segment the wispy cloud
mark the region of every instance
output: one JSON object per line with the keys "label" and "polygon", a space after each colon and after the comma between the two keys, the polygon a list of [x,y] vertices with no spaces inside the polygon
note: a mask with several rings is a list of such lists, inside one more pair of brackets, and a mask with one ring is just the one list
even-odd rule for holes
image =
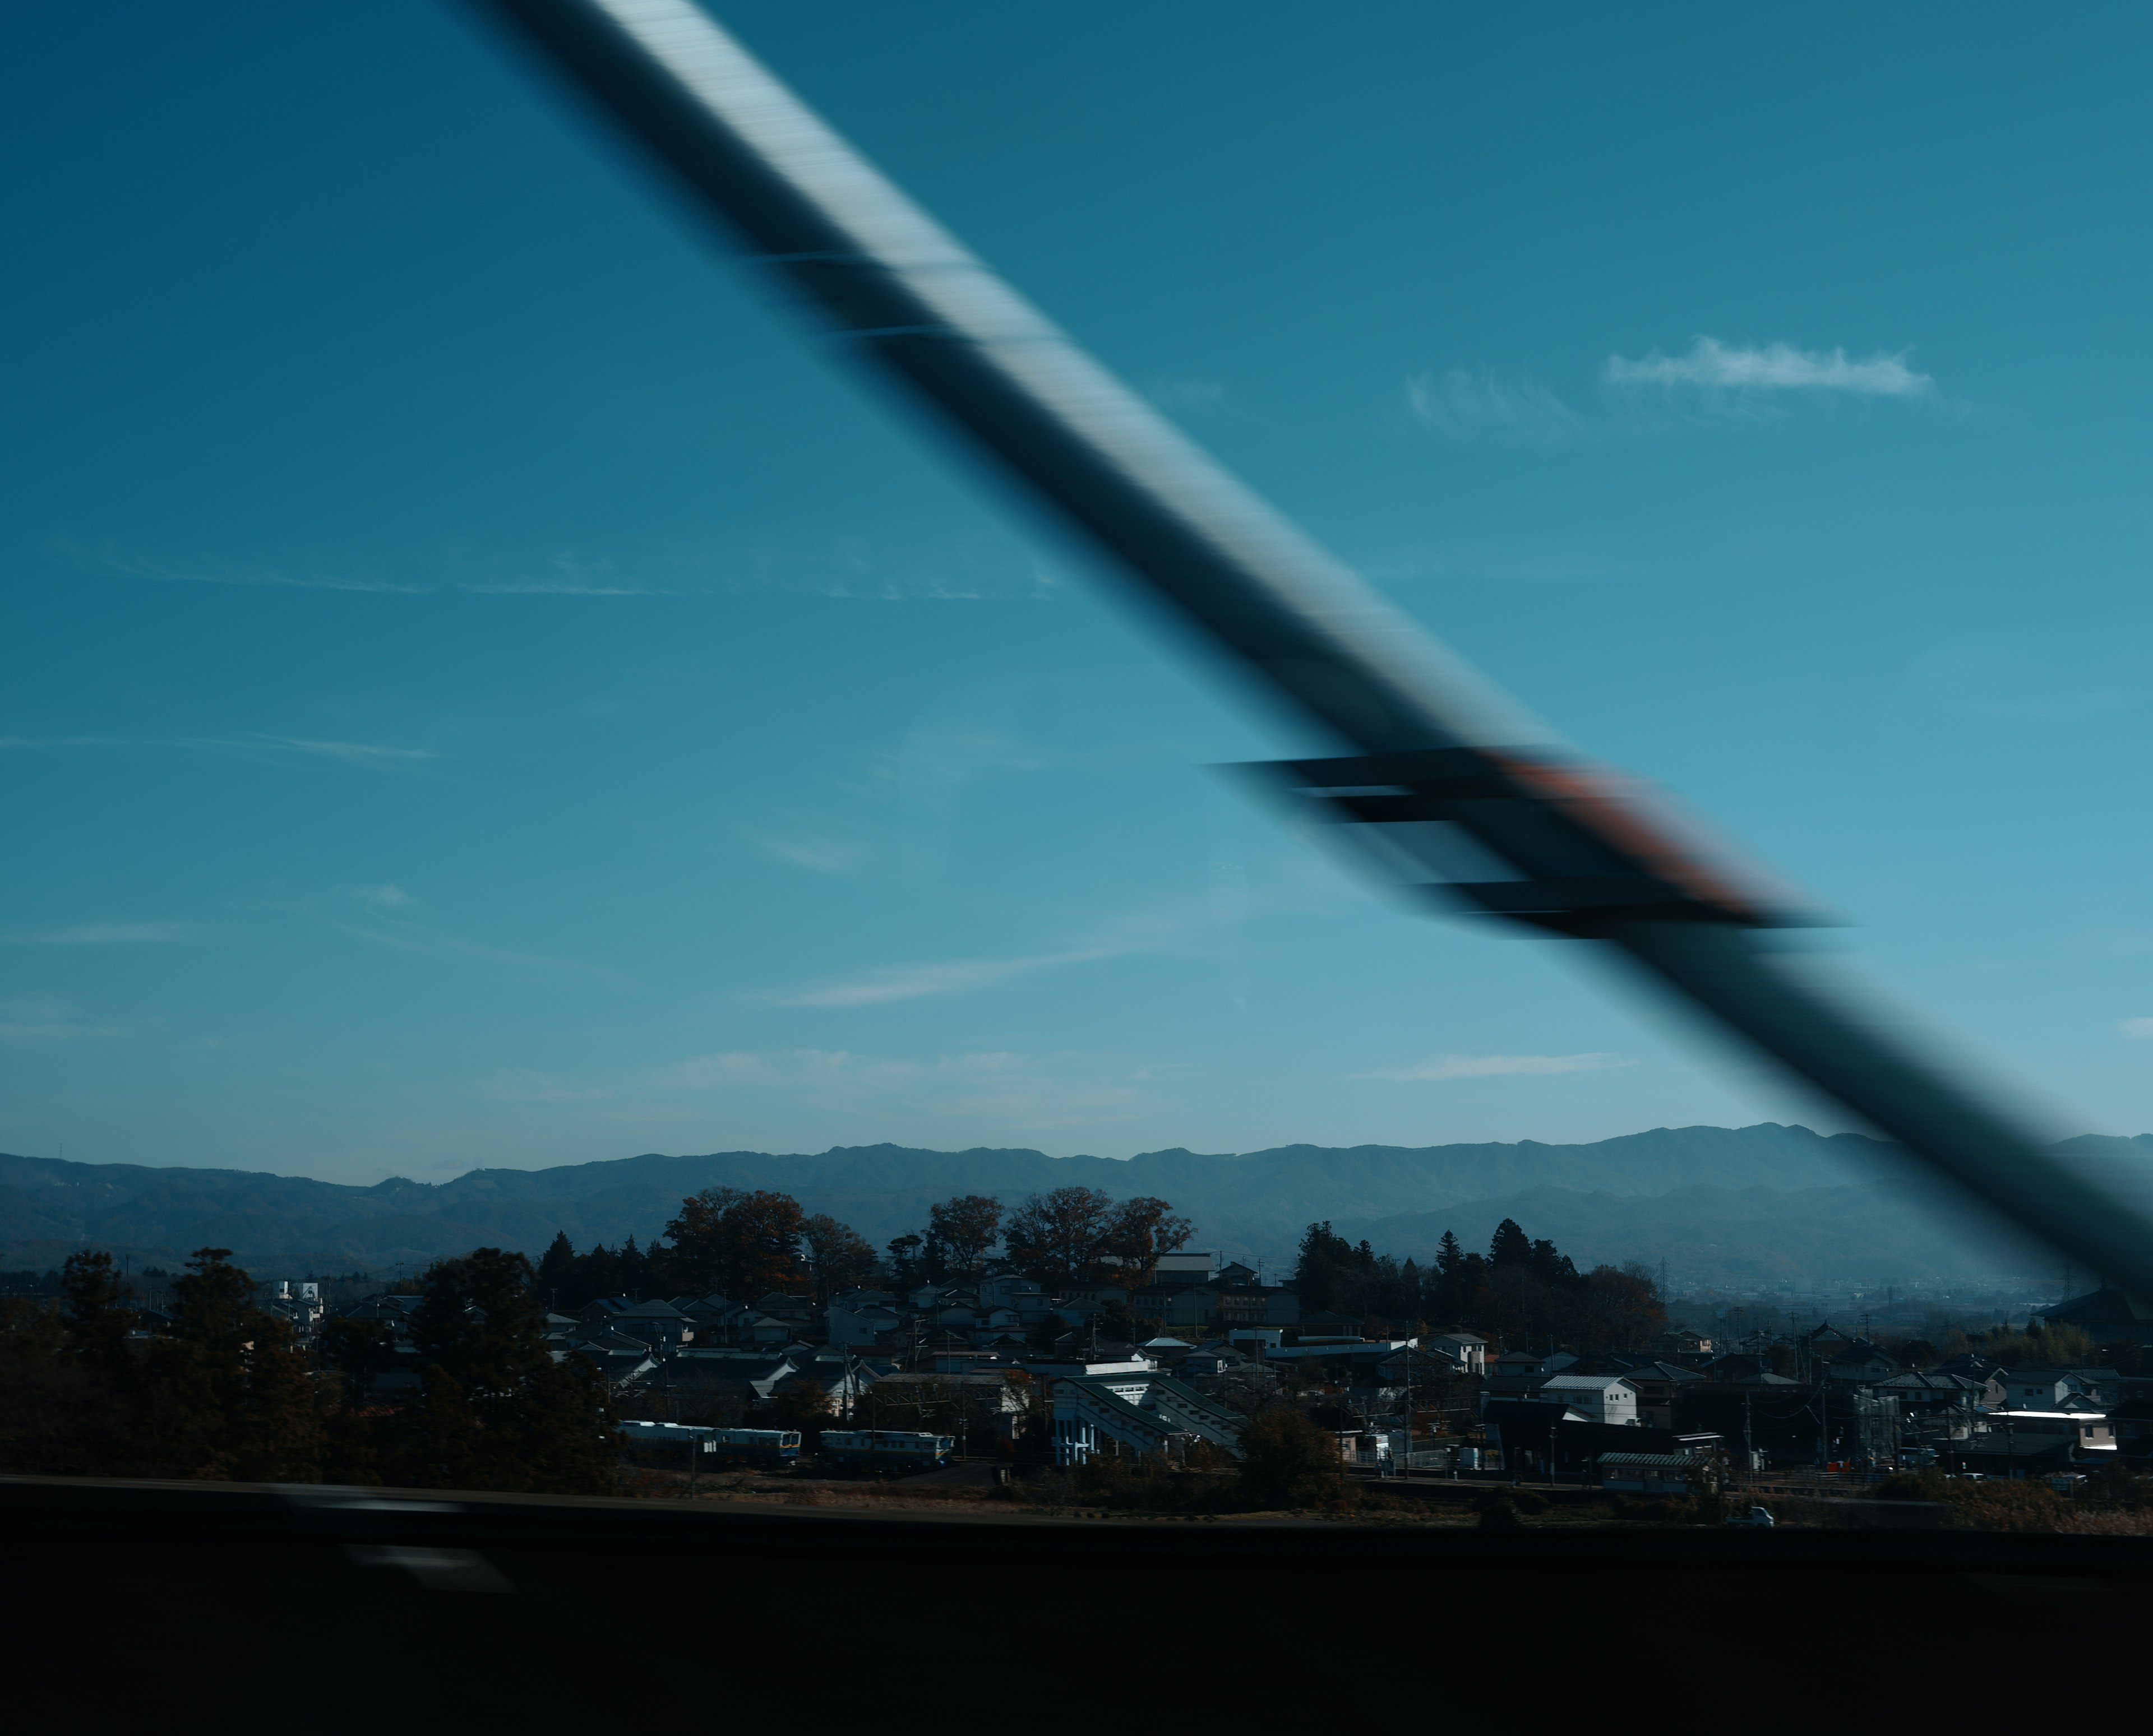
{"label": "wispy cloud", "polygon": [[975,1052],[919,1060],[859,1055],[842,1050],[796,1049],[772,1051],[728,1051],[690,1058],[618,1085],[613,1094],[772,1092],[823,1108],[879,1117],[901,1107],[989,1120],[1000,1126],[1035,1129],[1086,1125],[1123,1119],[1149,1097],[1156,1070],[1122,1058],[1071,1054],[1029,1055],[1005,1052]]}
{"label": "wispy cloud", "polygon": [[1372,1071],[1356,1077],[1401,1080],[1438,1080],[1504,1075],[1547,1075],[1599,1070],[1636,1065],[1636,1062],[1606,1053],[1597,1052],[1568,1055],[1473,1055],[1446,1053],[1408,1068]]}
{"label": "wispy cloud", "polygon": [[1612,354],[1604,366],[1603,378],[1614,386],[1649,385],[1734,393],[1835,393],[1859,396],[1912,398],[1934,393],[1935,380],[1907,367],[1905,352],[1850,360],[1843,348],[1809,352],[1781,342],[1763,346],[1725,344],[1709,336],[1698,336],[1687,354],[1669,358],[1655,350],[1637,361]]}
{"label": "wispy cloud", "polygon": [[873,601],[965,600],[1046,595],[1060,588],[1059,578],[1010,540],[978,545],[965,540],[934,547],[886,546],[858,536],[837,536],[819,544],[787,546],[758,545],[715,550],[705,545],[647,546],[616,553],[445,551],[419,551],[384,573],[359,560],[247,564],[210,558],[145,556],[115,548],[59,541],[53,552],[82,571],[157,583],[420,596],[458,593],[477,596],[611,598],[687,597],[771,591]]}
{"label": "wispy cloud", "polygon": [[1409,377],[1404,388],[1407,406],[1420,421],[1454,441],[1554,449],[1585,441],[1651,435],[1690,427],[1769,421],[1786,415],[1789,403],[1843,398],[1911,401],[1936,397],[1934,378],[1909,367],[1906,352],[1850,358],[1843,348],[1809,351],[1786,343],[1734,344],[1699,335],[1686,353],[1669,357],[1655,349],[1637,359],[1617,354],[1608,357],[1599,373],[1597,405],[1580,410],[1550,388],[1494,368],[1460,368]]}
{"label": "wispy cloud", "polygon": [[850,981],[776,997],[777,1005],[797,1008],[850,1008],[973,991],[1032,972],[1113,957],[1135,948],[1100,946],[1061,952],[999,960],[967,960],[903,967],[869,973]]}
{"label": "wispy cloud", "polygon": [[1186,412],[1199,412],[1214,409],[1224,402],[1228,390],[1222,382],[1208,378],[1174,378],[1153,380],[1146,388],[1147,395],[1163,408]]}
{"label": "wispy cloud", "polygon": [[1419,419],[1451,439],[1461,441],[1488,440],[1500,444],[1562,448],[1588,436],[1591,430],[1588,420],[1550,390],[1523,378],[1510,379],[1493,369],[1469,370],[1456,368],[1438,377],[1424,373],[1407,380],[1407,403]]}
{"label": "wispy cloud", "polygon": [[235,740],[204,739],[186,744],[214,748],[263,749],[326,759],[372,769],[383,769],[440,758],[435,750],[336,740],[301,739],[275,736],[258,736]]}
{"label": "wispy cloud", "polygon": [[2153,1018],[2138,1018],[2123,1021],[2118,1028],[2124,1035],[2135,1038],[2153,1039]]}
{"label": "wispy cloud", "polygon": [[258,734],[237,737],[0,736],[0,749],[21,751],[107,749],[202,751],[267,761],[306,759],[324,759],[367,769],[384,771],[406,769],[443,757],[436,750],[348,741]]}
{"label": "wispy cloud", "polygon": [[91,947],[119,945],[183,943],[203,937],[208,931],[203,924],[180,921],[124,922],[107,921],[86,922],[46,928],[0,931],[0,944],[16,946]]}
{"label": "wispy cloud", "polygon": [[0,999],[0,1043],[25,1045],[111,1038],[126,1035],[130,1027],[117,1023],[84,1018],[68,1004],[42,995]]}
{"label": "wispy cloud", "polygon": [[417,901],[400,886],[392,884],[349,885],[304,898],[268,906],[283,914],[299,917],[367,943],[418,956],[464,957],[528,973],[618,980],[618,973],[603,967],[492,945],[394,914]]}
{"label": "wispy cloud", "polygon": [[480,1094],[495,1101],[509,1102],[553,1103],[589,1101],[603,1099],[611,1094],[607,1087],[580,1082],[539,1070],[526,1069],[505,1069],[478,1082]]}
{"label": "wispy cloud", "polygon": [[855,840],[815,833],[776,833],[742,828],[741,836],[776,860],[821,874],[842,873],[857,864],[866,853],[866,846]]}

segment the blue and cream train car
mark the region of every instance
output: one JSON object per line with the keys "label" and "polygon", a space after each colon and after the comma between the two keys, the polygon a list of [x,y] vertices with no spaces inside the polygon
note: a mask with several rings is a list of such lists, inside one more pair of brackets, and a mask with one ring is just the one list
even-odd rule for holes
{"label": "blue and cream train car", "polygon": [[955,1453],[954,1437],[921,1432],[873,1429],[823,1430],[821,1439],[821,1457],[832,1464],[855,1468],[908,1470],[929,1470],[947,1463]]}

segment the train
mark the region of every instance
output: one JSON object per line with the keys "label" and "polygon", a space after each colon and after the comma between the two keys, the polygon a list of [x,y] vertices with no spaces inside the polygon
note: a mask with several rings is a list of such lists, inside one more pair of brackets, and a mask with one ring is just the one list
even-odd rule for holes
{"label": "train", "polygon": [[861,1468],[913,1470],[931,1469],[945,1464],[955,1454],[955,1437],[929,1433],[867,1429],[847,1430],[825,1429],[821,1437],[821,1457],[831,1464]]}
{"label": "train", "polygon": [[789,1464],[798,1460],[802,1438],[797,1430],[708,1427],[664,1422],[629,1421],[618,1425],[623,1444],[631,1447],[674,1445],[700,1450],[702,1454],[726,1461],[761,1464]]}

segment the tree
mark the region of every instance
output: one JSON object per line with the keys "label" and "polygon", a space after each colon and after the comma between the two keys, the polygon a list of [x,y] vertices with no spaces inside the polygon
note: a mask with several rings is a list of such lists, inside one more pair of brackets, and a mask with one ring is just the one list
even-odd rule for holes
{"label": "tree", "polygon": [[1515,1265],[1529,1267],[1532,1264],[1533,1246],[1523,1230],[1514,1220],[1506,1217],[1498,1226],[1491,1239],[1489,1259],[1491,1265],[1496,1267]]}
{"label": "tree", "polygon": [[385,1322],[343,1317],[327,1321],[316,1338],[315,1352],[324,1367],[341,1378],[348,1404],[356,1407],[365,1403],[376,1380],[395,1366],[399,1358],[394,1336]]}
{"label": "tree", "polygon": [[231,1250],[199,1249],[173,1287],[172,1333],[150,1346],[147,1404],[156,1438],[147,1444],[167,1475],[257,1481],[318,1481],[323,1442],[322,1417],[308,1360],[297,1347],[288,1323],[253,1307],[252,1277],[231,1262]]}
{"label": "tree", "polygon": [[548,1246],[537,1267],[537,1281],[542,1292],[550,1302],[559,1297],[563,1289],[572,1284],[576,1272],[577,1261],[573,1246],[565,1231],[560,1231]]}
{"label": "tree", "polygon": [[1446,1230],[1439,1242],[1435,1270],[1444,1279],[1453,1277],[1459,1272],[1465,1256],[1461,1246],[1453,1232]]}
{"label": "tree", "polygon": [[1148,1282],[1158,1256],[1185,1246],[1194,1230],[1188,1220],[1174,1216],[1167,1200],[1141,1195],[1117,1204],[1102,1190],[1072,1185],[1030,1197],[1009,1216],[1005,1240],[1010,1259],[1051,1289],[1110,1277],[1132,1287]]}
{"label": "tree", "polygon": [[1583,1280],[1584,1312],[1577,1335],[1581,1349],[1622,1351],[1639,1348],[1667,1326],[1666,1313],[1650,1269],[1634,1263],[1623,1269],[1604,1264],[1595,1267]]}
{"label": "tree", "polygon": [[1000,1236],[1005,1208],[998,1199],[990,1195],[965,1195],[929,1206],[929,1225],[924,1240],[924,1257],[938,1279],[947,1277],[976,1277],[984,1266],[988,1252]]}
{"label": "tree", "polygon": [[1134,1196],[1116,1209],[1109,1231],[1107,1254],[1122,1280],[1133,1289],[1151,1282],[1159,1257],[1184,1247],[1194,1232],[1191,1221],[1173,1213],[1168,1201],[1153,1196]]}
{"label": "tree", "polygon": [[1351,1268],[1354,1251],[1351,1243],[1334,1232],[1329,1221],[1309,1225],[1301,1239],[1292,1282],[1304,1312],[1329,1310],[1337,1300],[1346,1275]]}
{"label": "tree", "polygon": [[888,1264],[892,1282],[900,1292],[908,1292],[919,1286],[924,1276],[924,1237],[917,1234],[908,1233],[893,1239],[888,1245]]}
{"label": "tree", "polygon": [[798,1203],[788,1195],[768,1190],[746,1191],[720,1186],[685,1199],[680,1213],[666,1226],[665,1266],[676,1287],[700,1294],[713,1292],[744,1303],[773,1291],[784,1292],[798,1284],[804,1275],[798,1251],[805,1220]]}
{"label": "tree", "polygon": [[824,1213],[803,1218],[800,1234],[807,1266],[813,1282],[817,1303],[827,1305],[832,1293],[864,1283],[874,1272],[878,1260],[873,1245],[851,1228]]}
{"label": "tree", "polygon": [[62,1308],[69,1336],[76,1349],[94,1363],[107,1368],[117,1368],[124,1353],[126,1335],[137,1323],[137,1315],[127,1305],[129,1298],[108,1252],[83,1250],[68,1256],[61,1272]]}
{"label": "tree", "polygon": [[420,1485],[562,1493],[600,1493],[611,1488],[614,1415],[602,1378],[588,1363],[573,1354],[556,1363],[542,1336],[543,1314],[532,1292],[533,1272],[523,1255],[482,1247],[430,1268],[411,1323],[411,1338],[422,1365],[425,1396],[401,1440],[403,1474]]}
{"label": "tree", "polygon": [[1303,1412],[1287,1404],[1274,1404],[1254,1416],[1242,1432],[1239,1475],[1244,1493],[1257,1506],[1273,1509],[1311,1506],[1337,1497],[1341,1461],[1337,1440],[1317,1427]]}
{"label": "tree", "polygon": [[69,1335],[59,1311],[25,1297],[0,1297],[0,1469],[14,1475],[95,1475],[112,1469],[125,1420],[108,1383],[74,1352]]}

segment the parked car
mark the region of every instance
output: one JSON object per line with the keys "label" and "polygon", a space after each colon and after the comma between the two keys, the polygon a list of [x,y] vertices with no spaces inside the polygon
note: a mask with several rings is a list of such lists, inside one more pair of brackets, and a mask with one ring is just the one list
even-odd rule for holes
{"label": "parked car", "polygon": [[1729,1515],[1724,1522],[1728,1525],[1771,1528],[1776,1524],[1770,1511],[1763,1506],[1753,1505],[1745,1512]]}

